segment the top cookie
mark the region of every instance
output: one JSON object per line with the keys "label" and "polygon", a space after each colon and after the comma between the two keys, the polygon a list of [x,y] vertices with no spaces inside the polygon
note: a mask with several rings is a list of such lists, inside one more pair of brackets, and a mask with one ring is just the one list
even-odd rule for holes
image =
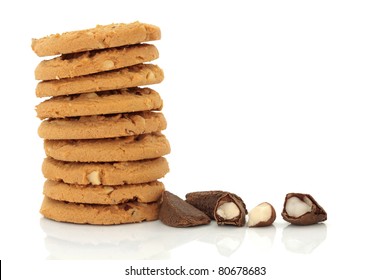
{"label": "top cookie", "polygon": [[98,25],[94,28],[76,31],[67,32],[60,34],[54,34],[38,39],[33,39],[31,45],[34,52],[40,57],[54,55],[71,53],[122,46],[161,39],[161,30],[156,26],[138,22],[134,22],[129,24],[122,24]]}

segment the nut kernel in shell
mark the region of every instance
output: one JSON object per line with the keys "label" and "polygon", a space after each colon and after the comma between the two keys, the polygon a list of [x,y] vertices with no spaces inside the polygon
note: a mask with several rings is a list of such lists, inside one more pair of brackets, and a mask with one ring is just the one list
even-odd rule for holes
{"label": "nut kernel in shell", "polygon": [[240,211],[236,204],[233,202],[226,202],[218,207],[216,213],[221,217],[228,220],[233,219],[239,216],[240,215]]}
{"label": "nut kernel in shell", "polygon": [[286,201],[286,211],[289,216],[294,217],[296,218],[305,214],[306,213],[310,212],[312,208],[312,203],[306,199],[308,198],[306,196],[304,200],[300,200],[300,199],[296,197],[292,197]]}
{"label": "nut kernel in shell", "polygon": [[327,220],[327,213],[310,194],[296,193],[288,193],[286,196],[283,209],[282,214],[283,219],[292,224],[297,225],[310,225],[325,221]]}

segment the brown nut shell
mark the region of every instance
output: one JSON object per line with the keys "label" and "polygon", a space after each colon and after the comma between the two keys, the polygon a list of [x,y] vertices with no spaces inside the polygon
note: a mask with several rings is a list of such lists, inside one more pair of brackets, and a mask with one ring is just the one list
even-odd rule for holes
{"label": "brown nut shell", "polygon": [[176,227],[189,227],[208,224],[210,223],[210,218],[205,214],[201,211],[183,200],[177,196],[167,191],[163,192],[163,199],[160,210],[159,217],[162,223],[169,226]]}
{"label": "brown nut shell", "polygon": [[192,205],[206,214],[210,219],[214,219],[214,211],[215,205],[216,205],[219,198],[227,192],[216,190],[218,191],[202,191],[187,193],[186,196],[186,202]]}
{"label": "brown nut shell", "polygon": [[186,202],[187,202],[197,208],[203,212],[212,219],[215,219],[215,210],[218,202],[221,198],[227,194],[235,198],[236,202],[241,205],[244,210],[244,214],[247,214],[247,210],[245,204],[241,198],[235,194],[224,191],[218,190],[212,191],[202,191],[187,193],[186,196]]}
{"label": "brown nut shell", "polygon": [[[283,219],[288,222],[295,225],[310,225],[325,221],[327,220],[327,213],[317,202],[310,194],[296,193],[288,193],[285,198],[283,210],[282,215]],[[311,211],[304,214],[298,217],[293,217],[288,215],[286,208],[287,201],[292,197],[296,197],[302,201],[306,198],[311,201],[312,205],[311,206]]]}

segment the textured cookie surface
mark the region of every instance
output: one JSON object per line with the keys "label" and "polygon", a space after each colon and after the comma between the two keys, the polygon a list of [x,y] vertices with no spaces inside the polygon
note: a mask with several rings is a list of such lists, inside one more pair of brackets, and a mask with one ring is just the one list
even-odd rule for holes
{"label": "textured cookie surface", "polygon": [[127,114],[105,115],[83,117],[77,118],[51,119],[43,121],[38,128],[38,133],[41,138],[48,139],[88,139],[109,138],[136,135],[160,131],[166,129],[167,125],[166,119],[162,113],[150,112],[145,112]]}
{"label": "textured cookie surface", "polygon": [[153,110],[159,110],[163,107],[163,102],[159,94],[154,90],[147,88],[129,88],[125,89],[79,94],[75,95],[54,97],[41,103],[36,106],[37,116],[42,119],[47,118],[58,118],[106,114],[128,113],[133,112]]}
{"label": "textured cookie surface", "polygon": [[109,163],[80,163],[59,161],[49,157],[44,160],[42,166],[42,170],[44,177],[51,180],[60,181],[70,184],[77,184],[108,185],[114,185],[133,184],[144,183],[154,181],[163,177],[168,173],[169,169],[168,164],[166,159],[162,157],[156,159],[137,161],[132,161]]}
{"label": "textured cookie surface", "polygon": [[98,204],[117,204],[134,201],[145,203],[159,201],[164,190],[164,186],[163,183],[156,181],[148,183],[116,186],[101,186],[85,185],[67,184],[62,182],[47,180],[44,185],[43,193],[48,197],[57,200],[79,203]]}
{"label": "textured cookie surface", "polygon": [[114,205],[82,204],[59,201],[45,197],[40,210],[41,214],[47,218],[57,221],[84,224],[108,225],[140,222],[157,220],[160,206],[160,202],[149,203],[131,202]]}
{"label": "textured cookie surface", "polygon": [[60,34],[55,34],[38,39],[33,39],[31,45],[34,52],[39,56],[48,56],[60,54],[74,53],[79,52],[98,49],[103,49],[127,45],[136,44],[149,41],[158,40],[161,38],[161,30],[156,26],[138,22],[134,22],[129,24],[122,24],[99,25],[93,28],[82,30],[67,32]]}
{"label": "textured cookie surface", "polygon": [[156,65],[150,64],[138,64],[130,67],[78,77],[57,80],[43,81],[39,82],[36,88],[36,93],[37,97],[43,97],[67,95],[100,91],[119,89],[160,83],[164,78],[164,74],[161,68]]}
{"label": "textured cookie surface", "polygon": [[44,60],[38,64],[35,70],[35,79],[40,80],[49,80],[69,78],[96,73],[127,67],[145,62],[149,62],[158,58],[159,54],[157,49],[154,45],[144,44],[140,44],[130,46],[84,52],[83,53],[67,54],[62,55],[49,60]]}
{"label": "textured cookie surface", "polygon": [[104,162],[127,161],[133,161],[156,158],[169,154],[170,150],[169,142],[163,134],[157,132],[157,133],[146,134],[135,136],[131,136],[111,139],[81,140],[44,140],[44,146],[46,155],[58,160],[80,162]]}

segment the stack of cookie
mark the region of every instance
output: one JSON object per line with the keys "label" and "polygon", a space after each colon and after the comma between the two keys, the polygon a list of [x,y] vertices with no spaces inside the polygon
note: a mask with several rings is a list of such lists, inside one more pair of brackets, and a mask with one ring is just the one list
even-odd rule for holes
{"label": "stack of cookie", "polygon": [[58,56],[41,62],[34,73],[37,80],[41,80],[36,87],[36,96],[41,97],[51,97],[36,106],[37,116],[43,120],[38,131],[40,137],[44,138],[44,147],[47,157],[43,162],[42,171],[47,180],[44,185],[44,198],[40,212],[47,218],[65,222],[95,224],[117,224],[157,220],[164,185],[157,180],[161,178],[169,171],[168,163],[163,156],[170,152],[169,142],[161,132],[166,128],[166,121],[162,113],[158,112],[163,104],[161,97],[155,90],[143,86],[159,83],[163,80],[163,71],[156,65],[146,63],[158,58],[158,51],[154,45],[140,43],[160,39],[160,29],[152,25],[137,22],[129,24],[115,24],[84,30],[52,35],[39,39],[33,39],[32,48],[38,56]]}

